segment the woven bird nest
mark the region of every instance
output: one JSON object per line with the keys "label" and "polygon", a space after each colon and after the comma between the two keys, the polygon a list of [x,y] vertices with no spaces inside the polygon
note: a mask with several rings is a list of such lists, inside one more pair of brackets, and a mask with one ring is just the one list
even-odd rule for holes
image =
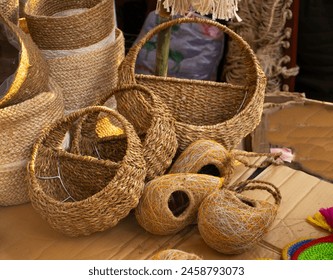
{"label": "woven bird nest", "polygon": [[[253,181],[249,180],[238,184],[231,187],[216,191],[211,194],[204,199],[200,206],[198,214],[198,228],[201,235],[205,242],[212,248],[224,254],[240,254],[252,248],[260,241],[270,228],[276,217],[279,204],[281,200],[281,196],[279,190],[272,184],[262,181]],[[255,189],[267,191],[272,194],[275,200],[274,205],[270,202],[253,199],[247,197],[241,193],[246,191],[255,190]]]}

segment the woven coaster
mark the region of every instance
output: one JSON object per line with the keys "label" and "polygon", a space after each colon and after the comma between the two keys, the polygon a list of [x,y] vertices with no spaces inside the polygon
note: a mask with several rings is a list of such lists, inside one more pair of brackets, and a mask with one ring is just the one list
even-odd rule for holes
{"label": "woven coaster", "polygon": [[333,235],[328,236],[316,239],[313,240],[299,247],[292,256],[291,259],[294,260],[333,260]]}
{"label": "woven coaster", "polygon": [[311,241],[315,239],[311,238],[300,238],[302,239],[298,239],[288,244],[283,248],[282,253],[282,259],[285,260],[290,260],[293,255],[298,248],[305,244],[306,244]]}

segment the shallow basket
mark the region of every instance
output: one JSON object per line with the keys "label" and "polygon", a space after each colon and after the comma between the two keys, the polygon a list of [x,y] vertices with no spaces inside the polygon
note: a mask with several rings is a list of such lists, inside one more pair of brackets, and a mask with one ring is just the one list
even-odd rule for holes
{"label": "shallow basket", "polygon": [[55,86],[51,85],[52,91],[47,92],[43,92],[30,99],[15,105],[0,109],[0,166],[0,206],[16,205],[29,202],[28,189],[28,181],[27,164],[30,158],[33,145],[36,140],[38,135],[44,127],[54,121],[63,117],[64,109],[62,94],[60,90]]}
{"label": "shallow basket", "polygon": [[[34,145],[32,154],[28,169],[30,177],[29,193],[32,205],[41,216],[49,223],[51,227],[67,235],[73,236],[88,235],[94,232],[105,230],[116,225],[120,220],[128,215],[131,209],[137,207],[144,185],[144,179],[146,175],[146,167],[142,152],[140,140],[131,124],[125,118],[115,111],[103,106],[90,106],[76,111],[55,122],[45,129]],[[104,113],[117,119],[127,136],[127,144],[125,154],[121,159],[117,158],[104,160],[91,156],[85,156],[69,152],[71,131],[73,124],[86,114]]]}
{"label": "shallow basket", "polygon": [[0,28],[5,33],[8,40],[17,50],[19,59],[18,62],[18,66],[13,76],[10,84],[4,95],[0,95],[0,108],[20,103],[33,97],[42,92],[49,91],[49,69],[47,63],[40,52],[38,48],[27,34],[26,34],[18,27],[0,14]]}
{"label": "shallow basket", "polygon": [[[114,2],[109,0],[68,0],[64,1],[52,0],[29,0],[25,6],[24,12],[26,17],[28,28],[32,38],[41,49],[55,50],[80,48],[94,44],[102,40],[106,37],[113,31],[115,26],[114,9]],[[55,15],[55,14],[71,10],[78,10],[85,9],[80,13],[74,13],[67,15]]]}
{"label": "shallow basket", "polygon": [[[130,85],[116,88],[101,98],[95,105],[104,105],[116,94],[123,94],[129,91],[138,95],[144,96],[145,100],[149,100],[149,102],[152,106],[152,117],[150,126],[148,130],[139,134],[142,141],[143,153],[147,166],[147,180],[150,180],[165,173],[165,171],[169,168],[176,153],[178,145],[175,130],[175,123],[165,106],[156,95],[145,87],[138,85]],[[120,154],[126,147],[126,135],[110,135],[106,137],[99,137],[96,131],[96,124],[99,117],[96,115],[84,119],[77,127],[74,136],[72,148],[77,153],[88,155],[97,155],[93,147],[92,143],[96,142],[95,146],[99,147],[99,153],[102,158],[108,158],[116,153]],[[108,123],[114,124],[113,119]]]}
{"label": "shallow basket", "polygon": [[[191,143],[200,139],[208,139],[217,141],[228,149],[233,148],[260,123],[265,92],[266,78],[250,46],[239,36],[227,27],[212,20],[195,17],[196,18],[180,18],[158,25],[150,31],[130,49],[119,69],[119,84],[140,84],[147,87],[160,97],[167,106],[176,120],[176,130],[180,151],[184,150]],[[144,45],[154,36],[164,29],[182,23],[198,23],[204,25],[213,25],[224,32],[240,45],[245,58],[243,63],[248,71],[244,77],[245,85],[236,85],[210,81],[196,80],[140,74],[135,74],[135,65],[138,54]],[[141,100],[139,96],[129,93],[116,96],[118,110],[139,129],[143,129],[147,125],[143,122],[150,119],[150,107]]]}

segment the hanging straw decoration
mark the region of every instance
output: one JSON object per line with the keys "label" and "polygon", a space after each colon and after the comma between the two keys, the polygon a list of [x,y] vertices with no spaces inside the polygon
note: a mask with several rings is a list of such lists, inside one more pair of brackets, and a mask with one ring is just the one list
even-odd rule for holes
{"label": "hanging straw decoration", "polygon": [[157,5],[157,12],[161,5],[172,15],[170,16],[177,15],[186,15],[190,11],[194,10],[202,15],[206,15],[211,14],[213,20],[218,19],[222,19],[227,20],[235,17],[240,20],[236,13],[238,10],[238,2],[241,0],[163,0],[158,0]]}
{"label": "hanging straw decoration", "polygon": [[[209,195],[202,201],[198,213],[198,228],[201,235],[207,245],[221,253],[228,254],[240,254],[252,248],[260,241],[271,226],[275,219],[281,199],[280,191],[272,184],[262,181],[249,180],[238,184],[229,189],[224,188]],[[251,199],[240,193],[255,189],[268,191],[275,198],[275,204],[265,201]]]}
{"label": "hanging straw decoration", "polygon": [[151,260],[202,260],[202,258],[201,258],[195,254],[186,252],[181,250],[173,249],[168,249],[160,251],[151,257]]}
{"label": "hanging straw decoration", "polygon": [[196,221],[198,208],[203,199],[209,194],[223,186],[223,179],[213,176],[202,174],[168,174],[156,178],[148,182],[145,187],[141,198],[139,204],[135,210],[136,219],[141,226],[149,232],[158,235],[164,235],[173,234],[178,232]]}

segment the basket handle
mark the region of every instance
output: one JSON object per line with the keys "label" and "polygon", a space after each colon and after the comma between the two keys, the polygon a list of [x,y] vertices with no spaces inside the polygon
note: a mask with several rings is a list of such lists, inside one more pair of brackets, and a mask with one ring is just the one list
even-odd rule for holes
{"label": "basket handle", "polygon": [[[130,92],[132,94],[138,94],[142,95],[138,99],[144,102],[145,99],[143,94],[150,96],[151,106],[150,110],[151,118],[163,118],[164,121],[175,122],[173,118],[171,113],[165,104],[161,100],[161,99],[150,90],[142,85],[136,84],[131,84],[129,85],[123,85],[116,88],[111,91],[96,102],[95,106],[104,106],[107,101],[113,96],[122,94]],[[92,137],[99,138],[95,130],[96,124],[98,120],[99,112],[93,112],[95,113],[88,114],[81,118],[74,130],[73,135],[73,152],[80,154],[80,141],[82,136],[85,135]]]}
{"label": "basket handle", "polygon": [[246,180],[232,186],[230,189],[238,193],[239,193],[250,190],[264,190],[268,192],[272,195],[275,200],[275,205],[280,205],[282,197],[281,196],[280,190],[273,184],[269,182],[258,180]]}
{"label": "basket handle", "polygon": [[[32,157],[34,160],[37,156],[38,151],[41,146],[43,146],[62,152],[62,144],[64,138],[67,132],[74,126],[76,121],[80,121],[80,119],[86,115],[93,114],[98,114],[102,112],[106,114],[111,115],[119,121],[123,125],[124,132],[127,136],[128,140],[128,147],[126,154],[123,159],[123,162],[131,161],[135,162],[134,154],[131,159],[131,155],[128,151],[136,151],[132,154],[142,153],[141,148],[142,150],[141,142],[132,125],[126,118],[119,113],[105,106],[90,106],[80,109],[69,114],[46,127],[42,130],[41,134],[36,141],[33,148]],[[63,151],[65,153],[67,151]]]}
{"label": "basket handle", "polygon": [[[160,31],[181,23],[195,23],[206,24],[214,26],[218,28],[229,36],[238,43],[245,52],[252,62],[253,65],[246,65],[254,68],[254,72],[252,69],[247,72],[247,78],[254,76],[255,80],[257,80],[257,83],[261,81],[261,79],[266,79],[265,75],[253,51],[247,42],[243,38],[227,27],[217,22],[212,20],[199,17],[183,17],[170,20],[164,23],[159,24],[153,28],[148,32],[134,45],[131,48],[128,52],[125,58],[122,62],[119,68],[119,76],[122,78],[118,80],[124,81],[127,84],[135,83],[135,66],[137,57],[140,51],[145,44],[154,36],[160,32]],[[247,80],[254,80],[253,78]]]}

